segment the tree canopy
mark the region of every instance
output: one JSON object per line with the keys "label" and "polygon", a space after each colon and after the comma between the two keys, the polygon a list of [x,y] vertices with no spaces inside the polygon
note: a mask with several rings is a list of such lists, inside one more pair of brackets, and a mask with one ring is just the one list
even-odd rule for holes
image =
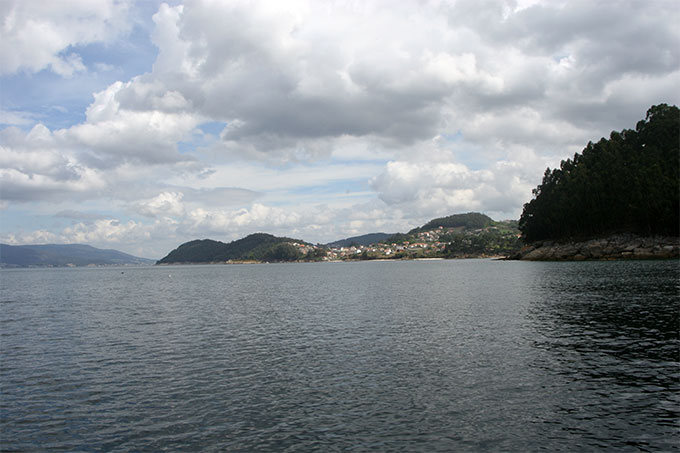
{"label": "tree canopy", "polygon": [[583,151],[562,162],[559,168],[546,170],[541,184],[532,191],[533,199],[525,205],[519,223],[519,227],[526,242],[594,237],[617,233],[632,233],[642,235],[663,235],[678,236],[680,225],[680,108],[661,104],[649,108],[645,119],[638,122],[635,129],[611,133],[609,139],[602,138],[598,143],[589,142]]}
{"label": "tree canopy", "polygon": [[300,259],[302,255],[291,243],[300,243],[304,241],[283,237],[278,237],[264,233],[255,233],[241,239],[228,243],[206,239],[190,241],[181,245],[159,261],[158,264],[184,263],[202,263],[221,262],[233,260],[282,261],[292,261]]}
{"label": "tree canopy", "polygon": [[414,229],[409,232],[409,234],[435,229],[439,227],[450,228],[481,229],[492,225],[495,223],[493,219],[484,214],[476,212],[469,212],[464,214],[456,214],[445,217],[433,219],[422,226]]}

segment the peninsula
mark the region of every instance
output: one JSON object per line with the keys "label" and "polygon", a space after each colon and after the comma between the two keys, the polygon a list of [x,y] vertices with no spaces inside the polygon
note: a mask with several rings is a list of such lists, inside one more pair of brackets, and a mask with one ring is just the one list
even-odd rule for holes
{"label": "peninsula", "polygon": [[406,233],[390,235],[376,233],[334,242],[329,244],[313,244],[297,239],[278,237],[264,233],[256,233],[230,243],[225,243],[208,239],[191,241],[181,245],[156,263],[159,264],[220,263],[318,261],[439,258],[452,258],[504,256],[517,252],[521,246],[517,221],[495,221],[486,215],[478,213],[465,213],[435,219]]}

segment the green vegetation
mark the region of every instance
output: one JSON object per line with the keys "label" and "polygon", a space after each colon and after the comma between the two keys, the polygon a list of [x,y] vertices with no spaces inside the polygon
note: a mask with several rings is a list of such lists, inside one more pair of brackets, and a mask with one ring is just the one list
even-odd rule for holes
{"label": "green vegetation", "polygon": [[490,228],[475,234],[469,234],[453,233],[439,238],[448,243],[444,251],[443,255],[450,258],[470,256],[508,256],[518,251],[522,245],[518,230],[514,229]]}
{"label": "green vegetation", "polygon": [[305,244],[303,241],[261,233],[256,233],[230,243],[225,243],[208,239],[191,241],[181,245],[156,263],[159,264],[186,263],[208,263],[232,261],[271,261],[276,262],[295,261],[305,257],[305,253],[293,244]]}
{"label": "green vegetation", "polygon": [[328,250],[321,246],[317,246],[307,252],[303,257],[305,261],[321,261],[326,258],[328,254]]}
{"label": "green vegetation", "polygon": [[336,241],[326,244],[329,247],[344,247],[359,246],[363,245],[366,246],[383,240],[390,237],[392,235],[380,232],[382,233],[372,233],[359,236],[352,237],[341,240]]}
{"label": "green vegetation", "polygon": [[589,143],[581,153],[561,163],[560,168],[546,170],[542,183],[533,192],[534,198],[525,205],[518,225],[525,241],[581,239],[619,233],[632,233],[644,236],[661,235],[680,236],[680,149],[680,110],[675,106],[660,104],[649,109],[645,120],[639,121],[635,130],[612,132],[609,139],[602,138],[598,143]]}
{"label": "green vegetation", "polygon": [[[278,262],[282,262],[297,261],[303,257],[303,253],[290,243],[283,242],[262,249],[263,253],[256,258],[261,261]],[[250,255],[255,258],[255,253]]]}
{"label": "green vegetation", "polygon": [[314,246],[299,240],[261,233],[253,234],[228,244],[208,239],[191,241],[183,244],[163,258],[156,264],[191,263],[219,263],[232,261],[281,262],[304,261],[394,259],[435,258],[447,258],[509,255],[520,249],[519,232],[516,221],[497,222],[485,215],[477,213],[467,213],[436,219],[406,234],[398,233],[380,242],[366,243],[371,239],[376,240],[386,237],[383,232],[351,238],[324,246],[320,245]]}
{"label": "green vegetation", "polygon": [[[513,220],[498,222],[483,214],[474,212],[463,214],[458,214],[432,220],[406,234],[398,233],[381,242],[383,246],[392,245],[396,246],[395,253],[388,256],[395,259],[436,257],[449,258],[510,255],[518,251],[522,245],[517,221]],[[368,258],[385,258],[384,253],[376,252],[372,254],[368,254]]]}
{"label": "green vegetation", "polygon": [[463,214],[457,214],[445,217],[433,219],[422,226],[414,229],[408,233],[411,234],[429,230],[437,229],[438,227],[451,228],[478,229],[489,227],[496,223],[495,221],[486,215],[474,212],[471,212]]}
{"label": "green vegetation", "polygon": [[413,234],[409,233],[410,234],[401,233],[397,233],[379,242],[386,244],[396,244],[400,245],[413,240]]}

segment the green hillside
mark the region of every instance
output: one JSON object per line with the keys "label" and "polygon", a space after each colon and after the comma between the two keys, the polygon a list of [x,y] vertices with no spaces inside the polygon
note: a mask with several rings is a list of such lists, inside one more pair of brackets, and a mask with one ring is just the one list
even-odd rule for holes
{"label": "green hillside", "polygon": [[491,226],[496,223],[493,219],[484,214],[473,212],[462,214],[456,214],[445,217],[433,219],[422,226],[414,229],[409,232],[409,234],[435,229],[439,227],[450,228],[479,229]]}
{"label": "green hillside", "polygon": [[[475,212],[470,212],[463,214],[456,214],[431,220],[422,226],[413,229],[407,233],[398,233],[384,240],[382,244],[396,244],[404,247],[404,252],[394,255],[398,258],[407,257],[437,257],[450,258],[488,256],[508,256],[518,251],[522,245],[517,221],[496,221],[484,214]],[[424,242],[433,242],[435,247],[430,247],[425,251],[412,245]]]}
{"label": "green hillside", "polygon": [[381,233],[371,233],[359,236],[352,237],[336,241],[326,244],[326,246],[331,247],[347,247],[359,245],[368,245],[382,241],[392,236],[393,235],[385,233],[379,232]]}
{"label": "green hillside", "polygon": [[206,239],[190,241],[181,245],[156,263],[159,264],[188,263],[205,263],[224,262],[232,260],[243,261],[247,260],[280,262],[289,261],[295,261],[300,259],[305,255],[292,243],[304,244],[304,241],[282,237],[278,237],[264,233],[255,233],[241,239],[228,243]]}

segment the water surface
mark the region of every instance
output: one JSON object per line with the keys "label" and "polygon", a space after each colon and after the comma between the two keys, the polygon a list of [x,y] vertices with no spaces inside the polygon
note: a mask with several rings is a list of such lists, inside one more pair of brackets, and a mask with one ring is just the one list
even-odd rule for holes
{"label": "water surface", "polygon": [[680,370],[678,322],[679,269],[677,261],[542,263],[462,260],[447,261],[148,267],[130,268],[4,270],[0,273],[1,445],[3,450],[210,451],[670,451],[678,449]]}

